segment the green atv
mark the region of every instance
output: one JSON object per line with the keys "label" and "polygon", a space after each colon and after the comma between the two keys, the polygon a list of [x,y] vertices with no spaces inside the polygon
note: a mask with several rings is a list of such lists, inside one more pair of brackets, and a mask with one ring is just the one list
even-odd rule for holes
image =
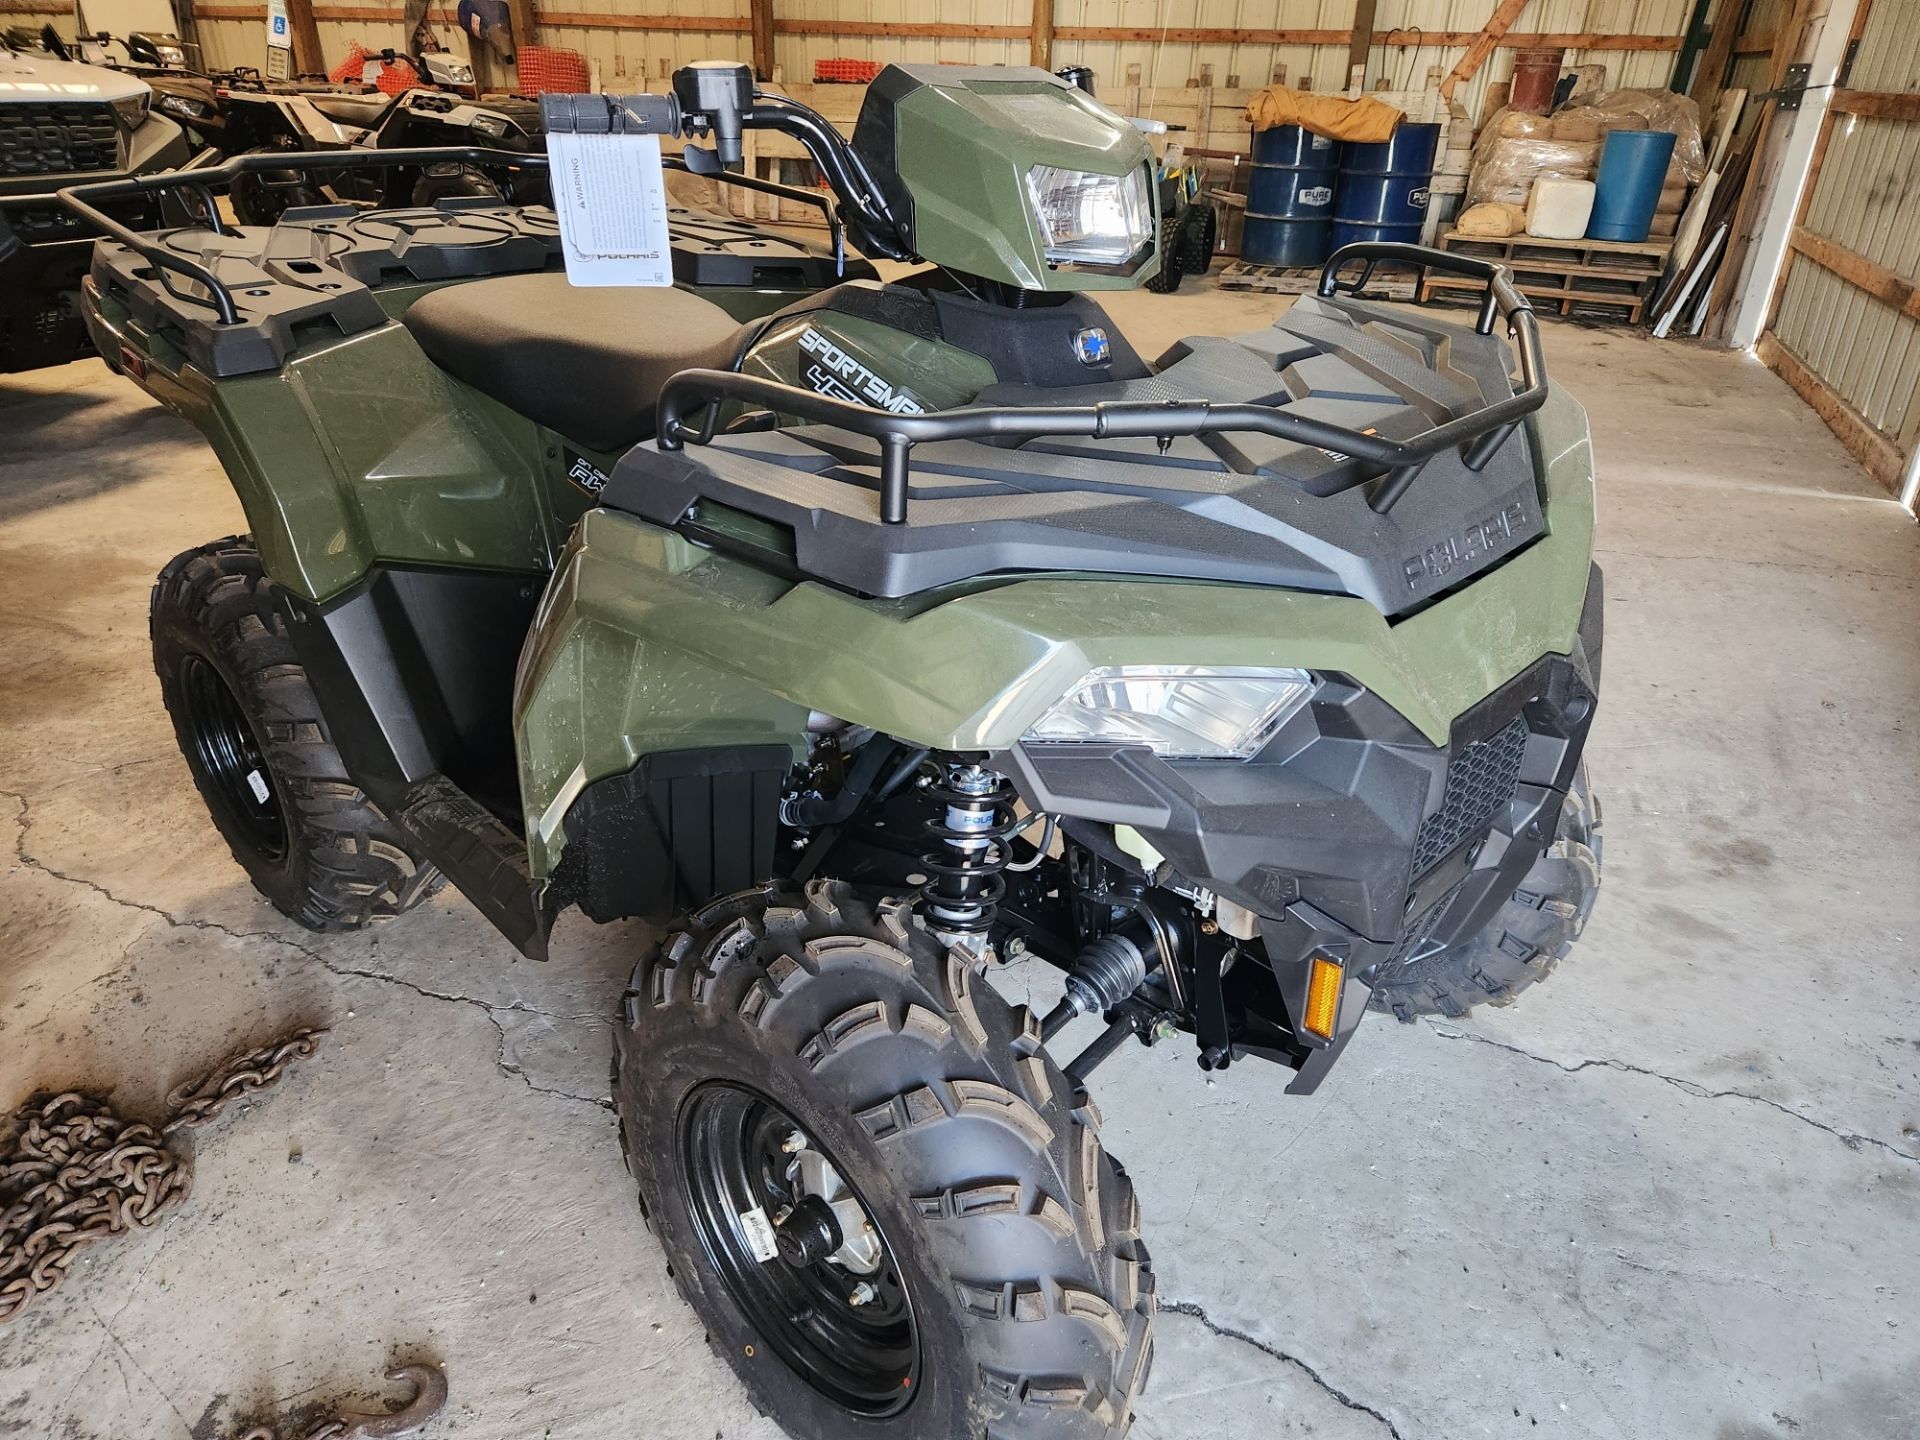
{"label": "green atv", "polygon": [[[1147,362],[1088,295],[1145,284],[1162,262],[1151,156],[1134,128],[1042,71],[890,66],[871,86],[852,138],[720,62],[681,70],[668,96],[546,96],[546,129],[713,137],[678,163],[730,183],[748,127],[804,141],[833,189],[832,215],[865,255],[929,263],[884,285],[862,264],[715,216],[675,215],[673,289],[571,289],[553,212],[471,197],[412,212],[300,207],[269,228],[129,232],[95,208],[132,185],[225,183],[257,166],[381,164],[381,154],[243,157],[208,173],[69,190],[68,201],[103,232],[85,294],[100,353],[209,436],[253,531],[177,556],[152,592],[152,639],[163,697],[213,820],[260,891],[304,926],[346,931],[409,909],[446,876],[527,956],[542,956],[559,909],[656,926],[620,1002],[612,1079],[629,1166],[679,1287],[756,1401],[796,1436],[1030,1440],[1123,1434],[1148,1370],[1154,1287],[1132,1185],[1102,1147],[1087,1077],[1127,1041],[1191,1040],[1208,1071],[1252,1056],[1288,1067],[1293,1094],[1317,1087],[1371,1007],[1410,1018],[1511,1000],[1564,956],[1594,902],[1599,838],[1579,759],[1597,698],[1602,591],[1591,561],[1594,474],[1584,413],[1546,379],[1534,317],[1497,266],[1401,246],[1351,246],[1276,326],[1232,339],[1194,338]],[[1474,274],[1487,288],[1472,329],[1356,302],[1346,293],[1389,257]],[[1019,956],[1058,967],[1062,999],[1043,1019],[1002,999],[990,971]],[[1077,1015],[1105,1027],[1063,1065],[1048,1048]],[[543,157],[461,149],[457,163],[528,167]]]}

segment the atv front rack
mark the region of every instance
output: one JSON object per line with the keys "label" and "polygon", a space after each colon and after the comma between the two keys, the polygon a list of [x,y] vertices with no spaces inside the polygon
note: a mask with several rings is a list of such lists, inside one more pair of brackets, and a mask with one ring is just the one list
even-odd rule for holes
{"label": "atv front rack", "polygon": [[[194,221],[219,236],[234,233],[219,214],[213,193],[240,176],[259,172],[360,170],[457,162],[469,165],[543,171],[550,169],[547,154],[504,151],[485,147],[416,147],[410,148],[259,153],[242,154],[221,164],[65,187],[54,198],[96,231],[138,253],[155,268],[167,290],[180,300],[212,309],[221,324],[238,324],[241,313],[230,288],[207,267],[161,244],[161,235],[136,231],[97,208],[102,203],[186,191],[198,202]],[[840,253],[842,230],[833,202],[824,194],[746,175],[724,172],[704,178],[818,208],[825,215],[835,253]],[[662,163],[668,168],[687,172],[689,166],[677,156],[665,156]],[[203,294],[180,288],[168,276],[178,276],[205,289]]]}
{"label": "atv front rack", "polygon": [[[910,455],[915,444],[969,439],[1018,440],[1065,436],[1153,438],[1167,445],[1172,438],[1230,431],[1255,432],[1318,447],[1377,467],[1368,503],[1379,514],[1391,510],[1431,458],[1455,448],[1469,471],[1480,472],[1525,418],[1539,409],[1548,397],[1548,382],[1534,311],[1512,283],[1508,267],[1486,260],[1403,243],[1365,242],[1344,246],[1325,263],[1317,290],[1322,297],[1357,292],[1382,262],[1446,270],[1486,281],[1486,288],[1475,329],[1490,336],[1497,318],[1504,319],[1516,347],[1521,386],[1513,395],[1399,441],[1260,403],[1118,401],[1079,406],[968,406],[930,414],[898,414],[832,398],[781,382],[711,369],[688,369],[671,378],[659,396],[656,431],[660,448],[670,450],[714,439],[721,403],[728,401],[835,427],[879,442],[881,519],[899,525],[908,519]],[[1342,279],[1344,267],[1360,264],[1358,277]],[[704,410],[702,423],[692,425],[687,417]]]}

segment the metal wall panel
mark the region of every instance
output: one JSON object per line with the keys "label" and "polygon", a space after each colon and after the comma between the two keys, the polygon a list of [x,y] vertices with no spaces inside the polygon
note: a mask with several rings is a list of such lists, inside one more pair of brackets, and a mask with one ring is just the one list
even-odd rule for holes
{"label": "metal wall panel", "polygon": [[[1124,86],[1128,67],[1138,64],[1145,86],[1179,88],[1210,64],[1216,87],[1237,75],[1245,88],[1264,84],[1281,64],[1293,82],[1308,76],[1316,90],[1337,91],[1346,84],[1346,45],[1198,44],[1160,41],[1155,33],[1189,28],[1345,31],[1352,24],[1353,0],[1056,0],[1056,27],[1124,27],[1149,33],[1143,40],[1055,41],[1055,64],[1088,64],[1108,94]],[[779,0],[780,18],[797,21],[962,25],[1014,27],[1020,34],[1005,37],[849,36],[783,33],[776,40],[776,58],[790,82],[810,82],[816,59],[833,58],[1014,65],[1027,64],[1031,0]],[[622,14],[671,11],[677,20],[709,14],[726,22],[713,30],[645,30],[543,24],[542,43],[580,50],[598,65],[606,86],[656,80],[676,65],[698,58],[748,58],[744,0],[553,0],[550,12]],[[1689,0],[1533,0],[1511,33],[1613,33],[1676,37],[1685,29]],[[1471,32],[1484,23],[1491,0],[1381,0],[1375,31]],[[1459,58],[1459,46],[1376,45],[1369,58],[1369,82],[1386,77],[1394,89],[1420,89],[1432,67],[1444,72]],[[1614,85],[1663,87],[1671,73],[1674,52],[1570,51],[1568,63],[1605,63]],[[200,26],[210,65],[260,64],[263,22],[202,18]],[[401,42],[399,22],[321,22],[318,29],[330,64],[355,40],[370,48]],[[1456,97],[1476,115],[1488,83],[1511,75],[1513,49],[1502,47]]]}
{"label": "metal wall panel", "polygon": [[1872,425],[1907,449],[1914,443],[1920,421],[1920,324],[1823,268],[1802,259],[1791,267],[1773,328],[1775,336],[1816,375]]}
{"label": "metal wall panel", "polygon": [[1920,89],[1920,0],[1871,0],[1867,23],[1861,34],[1857,57],[1847,81],[1851,89],[1903,93]]}

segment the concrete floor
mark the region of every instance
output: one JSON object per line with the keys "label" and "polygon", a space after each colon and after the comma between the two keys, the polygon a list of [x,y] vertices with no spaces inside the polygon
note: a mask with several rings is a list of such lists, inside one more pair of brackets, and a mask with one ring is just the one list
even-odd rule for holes
{"label": "concrete floor", "polygon": [[[1098,1077],[1109,1142],[1138,1179],[1165,1306],[1139,1440],[1185,1437],[1914,1437],[1920,1425],[1920,975],[1920,775],[1915,772],[1920,540],[1786,387],[1751,361],[1621,334],[1549,327],[1550,365],[1589,406],[1601,461],[1600,549],[1610,596],[1606,679],[1591,755],[1607,813],[1606,884],[1585,944],[1558,978],[1518,1007],[1455,1024],[1370,1023],[1319,1095],[1286,1099],[1280,1073],[1250,1062],[1209,1087],[1181,1047],[1129,1054]],[[94,362],[0,382],[0,1111],[42,1086],[112,1086],[123,1109],[151,1113],[176,1080],[295,1021],[325,1019],[334,1035],[265,1102],[197,1136],[193,1199],[156,1231],[94,1250],[60,1294],[0,1332],[0,1436],[214,1440],[251,1417],[367,1391],[393,1355],[444,1359],[460,1440],[596,1437],[771,1439],[675,1295],[631,1201],[605,1099],[607,1012],[639,936],[566,920],[549,965],[520,964],[457,897],[363,937],[302,933],[258,900],[218,844],[175,750],[148,665],[144,616],[150,577],[174,551],[242,526],[239,509],[199,437]],[[1254,329],[1274,304],[1190,288],[1177,297],[1123,296],[1115,318],[1150,351],[1181,332]]]}

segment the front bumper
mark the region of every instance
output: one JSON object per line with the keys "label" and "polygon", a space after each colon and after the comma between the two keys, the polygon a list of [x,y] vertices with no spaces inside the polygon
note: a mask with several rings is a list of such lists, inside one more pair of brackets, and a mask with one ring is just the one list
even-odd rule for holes
{"label": "front bumper", "polygon": [[[1165,761],[1138,747],[1016,745],[1002,759],[1033,808],[1136,831],[1166,861],[1158,880],[1209,891],[1257,915],[1268,967],[1238,965],[1223,978],[1229,1007],[1246,1018],[1235,1038],[1235,1050],[1269,1056],[1299,1069],[1290,1091],[1311,1092],[1358,1025],[1379,969],[1412,937],[1442,945],[1478,932],[1550,842],[1593,720],[1599,675],[1604,603],[1600,572],[1593,567],[1575,643],[1568,654],[1543,656],[1455,718],[1446,745],[1435,745],[1377,696],[1335,675],[1259,756],[1248,762]],[[1339,958],[1349,978],[1332,1039],[1322,1040],[1299,1029],[1313,954]]]}
{"label": "front bumper", "polygon": [[[180,167],[190,159],[189,143],[181,127],[165,116],[150,114],[136,132],[120,141],[124,164],[114,169],[17,176],[0,181],[0,206],[20,247],[0,260],[0,374],[68,363],[92,352],[81,299],[81,282],[90,264],[95,234],[60,204],[55,193],[63,187],[114,180]],[[114,210],[115,217],[137,228],[150,228],[164,218],[153,201],[132,201]]]}

